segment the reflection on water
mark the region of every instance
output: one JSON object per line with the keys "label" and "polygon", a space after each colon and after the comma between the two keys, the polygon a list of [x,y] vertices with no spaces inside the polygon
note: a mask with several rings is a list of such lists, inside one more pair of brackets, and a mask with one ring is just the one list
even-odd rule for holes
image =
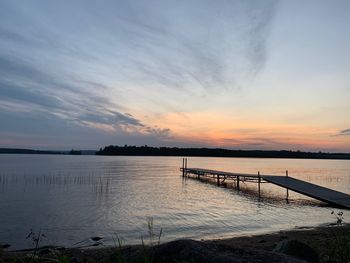
{"label": "reflection on water", "polygon": [[[0,155],[0,242],[7,242],[17,247],[26,247],[30,245],[25,239],[30,229],[43,231],[48,238],[46,243],[58,245],[70,245],[91,236],[105,236],[110,241],[115,232],[124,239],[126,243],[140,243],[140,234],[147,235],[146,218],[151,215],[154,219],[155,231],[163,228],[163,241],[181,238],[212,238],[273,231],[301,226],[315,225],[335,221],[331,214],[332,208],[314,200],[290,191],[290,204],[285,203],[286,190],[270,184],[262,184],[262,201],[256,196],[257,184],[243,183],[239,192],[233,188],[218,187],[214,184],[189,179],[183,180],[179,169],[183,159],[179,157],[114,157],[90,156],[11,155]],[[189,166],[236,172],[284,175],[287,169],[291,176],[350,194],[350,161],[332,160],[251,159],[247,158],[189,158]],[[344,211],[345,221],[350,219],[350,211]]]}

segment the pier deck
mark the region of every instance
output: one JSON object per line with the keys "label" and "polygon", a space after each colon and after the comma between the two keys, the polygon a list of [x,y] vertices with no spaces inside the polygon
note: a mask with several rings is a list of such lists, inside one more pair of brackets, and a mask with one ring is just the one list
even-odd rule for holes
{"label": "pier deck", "polygon": [[266,181],[282,187],[287,188],[294,191],[299,193],[319,200],[333,205],[344,207],[350,209],[350,195],[340,192],[324,187],[314,184],[297,179],[292,177],[280,176],[265,176],[265,175],[261,177]]}
{"label": "pier deck", "polygon": [[[217,182],[218,185],[226,180],[232,180],[236,182],[236,186],[239,191],[239,182],[242,181],[255,182],[259,184],[259,197],[260,195],[260,183],[271,183],[276,185],[287,189],[287,199],[288,197],[288,189],[296,192],[321,201],[336,206],[345,208],[350,209],[350,195],[345,193],[340,192],[324,187],[301,180],[292,177],[286,176],[266,175],[254,174],[236,173],[213,170],[208,169],[196,168],[188,168],[185,166],[179,170],[183,171],[183,176],[186,177],[190,174],[195,175],[199,179],[202,177],[207,177],[214,178]],[[186,163],[187,166],[187,160]]]}

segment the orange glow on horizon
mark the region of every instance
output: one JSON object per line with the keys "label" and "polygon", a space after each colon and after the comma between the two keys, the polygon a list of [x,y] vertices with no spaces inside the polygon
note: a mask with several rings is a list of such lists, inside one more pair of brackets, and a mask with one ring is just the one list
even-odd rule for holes
{"label": "orange glow on horizon", "polygon": [[193,112],[191,113],[174,113],[166,114],[149,119],[150,123],[154,123],[159,127],[167,127],[172,131],[173,139],[179,141],[201,145],[206,145],[214,147],[234,147],[263,149],[306,149],[341,149],[350,152],[350,138],[345,136],[335,136],[339,131],[326,127],[320,127],[302,124],[281,124],[265,120],[253,121],[243,117],[231,116],[217,113],[207,112]]}

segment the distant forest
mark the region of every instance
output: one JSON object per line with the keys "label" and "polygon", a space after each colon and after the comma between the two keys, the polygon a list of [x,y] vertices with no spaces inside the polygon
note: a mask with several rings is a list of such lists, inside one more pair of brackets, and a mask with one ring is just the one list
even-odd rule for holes
{"label": "distant forest", "polygon": [[56,151],[40,150],[24,149],[4,148],[0,148],[0,154],[53,154],[76,155],[113,155],[136,156],[182,156],[215,157],[228,157],[273,158],[289,158],[312,159],[350,159],[350,153],[337,153],[315,152],[289,151],[284,150],[280,151],[250,150],[234,150],[215,148],[189,148],[167,147],[134,146],[114,146],[110,145],[100,149],[99,151],[79,151],[75,150],[67,151]]}
{"label": "distant forest", "polygon": [[232,150],[216,148],[185,148],[169,147],[129,146],[114,146],[110,145],[103,148],[96,152],[96,155],[114,155],[137,156],[187,156],[210,157],[234,157],[279,158],[289,158],[312,159],[350,159],[350,153],[336,153],[314,152],[290,151],[283,150],[281,151],[248,150]]}
{"label": "distant forest", "polygon": [[0,148],[0,154],[66,154],[65,152],[57,151],[53,151],[39,150],[25,149],[7,148]]}
{"label": "distant forest", "polygon": [[[82,153],[82,151],[73,150],[73,149],[70,151],[59,151],[41,150],[24,149],[10,148],[0,148],[0,154],[53,154],[55,155],[60,154],[68,155],[66,154],[73,155],[81,155]],[[94,151],[93,153],[95,153]]]}

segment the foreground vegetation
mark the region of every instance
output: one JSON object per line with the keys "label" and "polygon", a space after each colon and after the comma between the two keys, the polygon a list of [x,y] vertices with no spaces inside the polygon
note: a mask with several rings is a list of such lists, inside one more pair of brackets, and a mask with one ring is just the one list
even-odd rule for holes
{"label": "foreground vegetation", "polygon": [[[45,236],[42,232],[35,233],[31,231],[27,238],[31,239],[34,248],[23,251],[8,252],[6,246],[0,246],[0,262],[36,263],[43,262],[58,262],[62,263],[85,262],[99,262],[114,263],[138,262],[147,263],[170,262],[268,262],[335,262],[346,263],[350,262],[350,224],[344,224],[343,212],[333,213],[337,222],[328,226],[306,229],[298,229],[269,234],[240,237],[228,239],[203,241],[185,240],[179,240],[161,244],[162,230],[155,234],[152,217],[147,219],[148,230],[148,237],[140,237],[140,245],[132,246],[125,245],[116,233],[113,238],[114,242],[114,247],[103,247],[103,237],[94,237],[81,241],[71,248],[53,247],[40,247],[40,243]],[[86,241],[92,242],[90,246],[85,246]]]}

